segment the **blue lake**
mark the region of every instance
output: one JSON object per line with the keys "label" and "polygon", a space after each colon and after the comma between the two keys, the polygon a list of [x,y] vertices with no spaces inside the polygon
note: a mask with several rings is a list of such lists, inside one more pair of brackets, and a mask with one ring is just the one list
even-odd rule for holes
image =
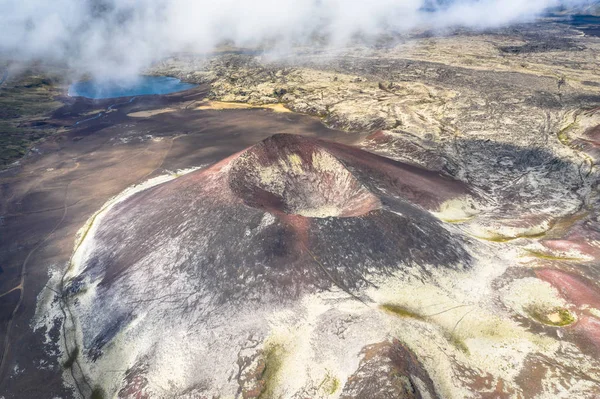
{"label": "blue lake", "polygon": [[132,81],[122,82],[92,80],[77,82],[70,86],[68,92],[69,96],[79,96],[94,99],[101,99],[149,95],[158,95],[178,92],[190,89],[196,87],[196,85],[182,82],[176,78],[160,76],[142,76]]}

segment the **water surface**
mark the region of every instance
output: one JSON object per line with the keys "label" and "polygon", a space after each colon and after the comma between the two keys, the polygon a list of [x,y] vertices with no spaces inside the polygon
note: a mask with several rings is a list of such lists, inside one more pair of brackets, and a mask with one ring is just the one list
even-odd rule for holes
{"label": "water surface", "polygon": [[68,96],[79,96],[94,99],[101,99],[149,95],[157,95],[173,93],[191,89],[197,85],[182,82],[176,78],[160,76],[142,76],[134,80],[125,82],[90,80],[73,83],[69,88]]}

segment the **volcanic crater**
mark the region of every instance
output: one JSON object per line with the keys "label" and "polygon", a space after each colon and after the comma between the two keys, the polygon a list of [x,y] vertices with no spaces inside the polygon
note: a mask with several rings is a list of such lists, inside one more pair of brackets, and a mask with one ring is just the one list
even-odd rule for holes
{"label": "volcanic crater", "polygon": [[382,207],[378,198],[359,182],[340,160],[336,158],[314,141],[302,140],[290,135],[276,135],[250,148],[232,162],[229,181],[232,191],[248,205],[275,213],[281,212],[309,217],[357,217]]}

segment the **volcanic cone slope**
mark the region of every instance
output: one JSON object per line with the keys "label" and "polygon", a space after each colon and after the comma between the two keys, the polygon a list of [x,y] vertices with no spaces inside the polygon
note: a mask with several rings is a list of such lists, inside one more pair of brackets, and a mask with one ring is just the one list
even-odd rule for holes
{"label": "volcanic cone slope", "polygon": [[[265,334],[267,326],[258,309],[284,307],[301,300],[302,295],[336,289],[366,303],[364,289],[373,285],[373,280],[413,267],[439,267],[457,269],[468,267],[470,261],[460,236],[454,234],[432,214],[450,200],[470,196],[469,190],[461,183],[435,173],[397,162],[348,146],[304,137],[283,134],[274,136],[209,168],[193,172],[129,196],[99,215],[77,251],[68,290],[72,297],[85,296],[85,300],[73,301],[73,312],[82,330],[82,347],[86,357],[96,360],[102,358],[114,341],[136,329],[142,319],[148,324],[135,337],[147,345],[127,353],[128,365],[152,355],[147,343],[162,339],[148,325],[152,319],[166,332],[183,328],[191,334],[185,339],[202,341],[217,339],[214,331],[226,320],[238,320],[251,335]],[[225,362],[236,363],[233,342],[230,354],[220,354]],[[197,370],[201,380],[219,372]],[[212,332],[209,340],[197,331]]]}
{"label": "volcanic cone slope", "polygon": [[467,256],[461,245],[426,209],[434,210],[447,200],[469,194],[463,185],[434,173],[405,165],[347,146],[290,135],[276,135],[208,169],[195,172],[139,193],[113,207],[98,225],[82,265],[83,274],[102,281],[101,286],[106,289],[116,282],[120,284],[137,272],[149,273],[159,280],[185,275],[188,283],[209,285],[214,296],[223,300],[242,299],[267,293],[284,296],[295,295],[306,289],[325,288],[337,283],[347,289],[358,289],[368,272],[385,273],[413,264],[453,267],[466,264]]}

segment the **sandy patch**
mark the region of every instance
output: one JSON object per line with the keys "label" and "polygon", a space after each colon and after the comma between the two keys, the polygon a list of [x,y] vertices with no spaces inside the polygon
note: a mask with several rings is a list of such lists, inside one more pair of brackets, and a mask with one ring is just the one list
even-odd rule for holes
{"label": "sandy patch", "polygon": [[128,117],[141,118],[146,118],[165,113],[169,113],[177,110],[173,108],[163,108],[161,109],[150,110],[144,111],[140,111],[127,114]]}
{"label": "sandy patch", "polygon": [[274,112],[279,113],[291,113],[292,111],[288,109],[281,103],[275,104],[254,105],[245,103],[228,102],[214,101],[209,101],[195,108],[197,110],[217,110],[240,109],[268,109]]}

